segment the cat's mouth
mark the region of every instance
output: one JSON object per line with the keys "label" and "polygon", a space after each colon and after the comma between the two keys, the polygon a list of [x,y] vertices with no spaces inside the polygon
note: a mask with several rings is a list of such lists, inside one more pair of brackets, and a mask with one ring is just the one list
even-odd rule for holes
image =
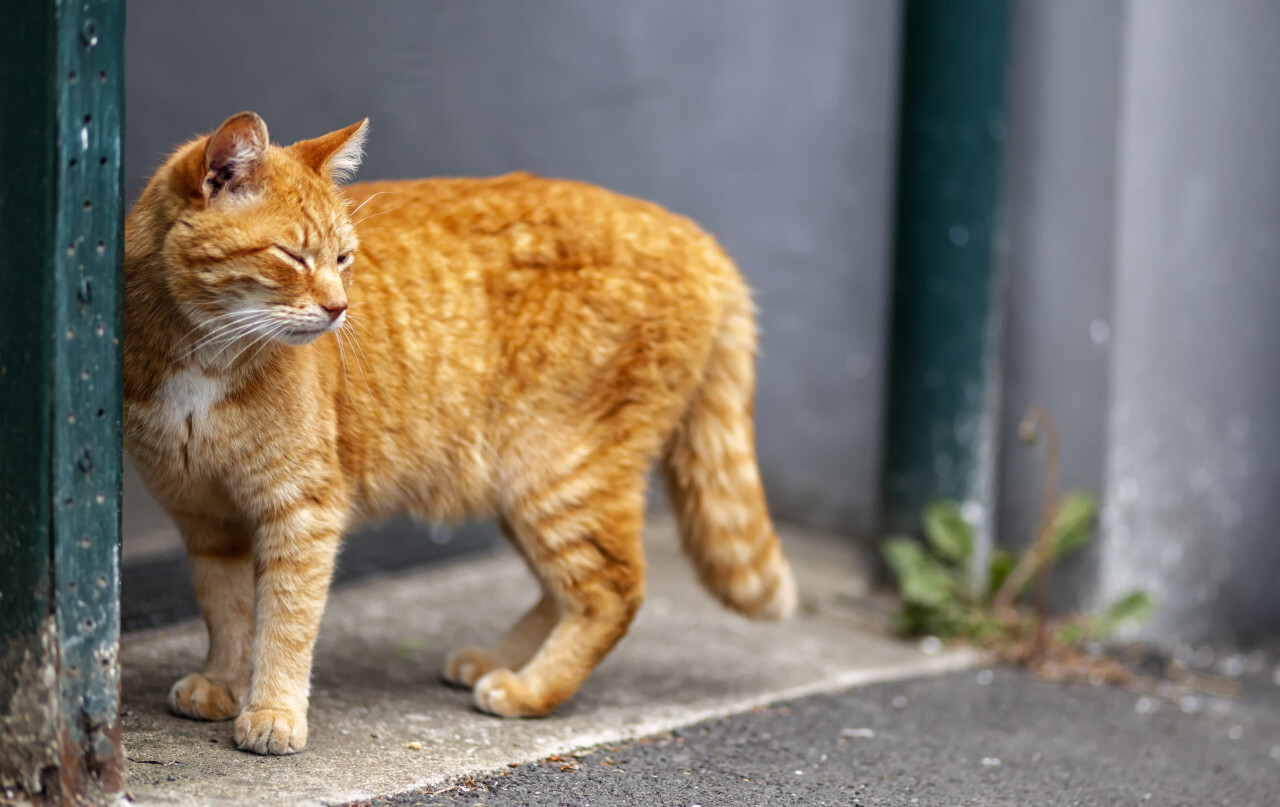
{"label": "cat's mouth", "polygon": [[309,328],[289,330],[282,333],[279,337],[282,341],[292,345],[300,345],[308,343],[318,338],[330,330],[326,327],[321,327],[317,328]]}

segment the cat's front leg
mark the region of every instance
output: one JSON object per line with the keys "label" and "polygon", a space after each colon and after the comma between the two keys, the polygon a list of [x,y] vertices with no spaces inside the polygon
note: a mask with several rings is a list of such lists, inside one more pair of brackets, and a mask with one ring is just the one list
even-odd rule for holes
{"label": "cat's front leg", "polygon": [[307,741],[307,712],[313,647],[321,619],[346,512],[319,496],[307,496],[306,500],[275,508],[264,515],[255,536],[253,552],[256,593],[252,672],[247,704],[235,723],[234,738],[238,748],[260,754],[290,754],[303,750]]}
{"label": "cat's front leg", "polygon": [[243,525],[232,521],[178,514],[175,518],[187,548],[189,565],[195,590],[208,631],[209,646],[203,673],[191,673],[174,684],[168,696],[169,708],[178,715],[201,720],[226,720],[238,715],[249,686],[254,596],[250,533]]}

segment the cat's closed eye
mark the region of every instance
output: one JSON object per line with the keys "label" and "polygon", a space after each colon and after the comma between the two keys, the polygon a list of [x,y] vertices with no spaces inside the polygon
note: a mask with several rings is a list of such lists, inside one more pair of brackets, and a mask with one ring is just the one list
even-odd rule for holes
{"label": "cat's closed eye", "polygon": [[275,249],[282,253],[297,264],[304,269],[308,268],[306,261],[297,253],[279,245],[275,245]]}

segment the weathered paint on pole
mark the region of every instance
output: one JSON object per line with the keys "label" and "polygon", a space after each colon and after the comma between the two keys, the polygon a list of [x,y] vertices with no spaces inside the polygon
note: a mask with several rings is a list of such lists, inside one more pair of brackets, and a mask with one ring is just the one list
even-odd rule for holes
{"label": "weathered paint on pole", "polygon": [[915,531],[922,507],[932,498],[958,499],[979,535],[976,569],[981,568],[991,541],[999,398],[998,211],[1005,122],[1005,69],[1009,44],[1009,5],[1007,0],[908,0],[905,4],[901,99],[882,524],[889,531]]}
{"label": "weathered paint on pole", "polygon": [[39,804],[97,803],[121,791],[123,770],[119,715],[119,606],[122,260],[121,138],[123,87],[123,3],[112,0],[49,3],[26,0],[10,10],[0,41],[5,72],[0,94],[7,121],[0,138],[0,231],[7,245],[0,281],[7,293],[0,295],[0,428],[6,462],[0,472],[0,785],[4,798],[27,798]]}

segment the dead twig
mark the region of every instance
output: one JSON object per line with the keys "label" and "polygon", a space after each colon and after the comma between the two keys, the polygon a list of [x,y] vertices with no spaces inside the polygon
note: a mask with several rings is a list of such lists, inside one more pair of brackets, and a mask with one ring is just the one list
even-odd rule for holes
{"label": "dead twig", "polygon": [[1016,566],[1003,583],[994,600],[994,606],[997,611],[1011,607],[1014,601],[1033,576],[1037,577],[1037,591],[1036,612],[1037,617],[1036,646],[1042,650],[1046,645],[1045,634],[1048,614],[1051,564],[1053,549],[1053,529],[1058,507],[1058,477],[1061,445],[1054,419],[1044,407],[1035,404],[1028,410],[1019,426],[1019,438],[1032,444],[1040,433],[1045,436],[1047,452],[1040,521],[1035,542],[1031,550],[1023,554]]}

